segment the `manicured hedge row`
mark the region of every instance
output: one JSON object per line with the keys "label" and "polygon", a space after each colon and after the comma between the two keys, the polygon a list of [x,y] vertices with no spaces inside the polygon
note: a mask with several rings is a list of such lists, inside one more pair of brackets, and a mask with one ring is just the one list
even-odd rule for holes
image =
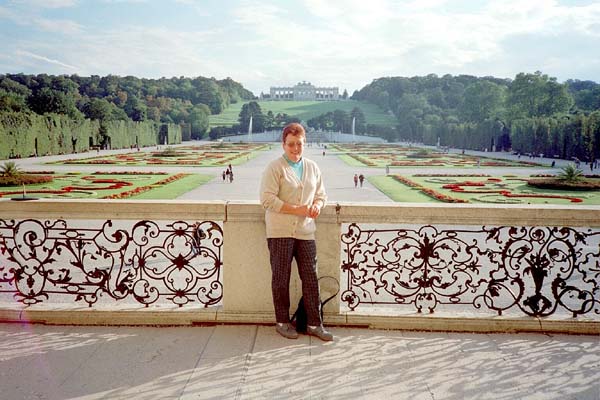
{"label": "manicured hedge row", "polygon": [[53,179],[53,177],[48,175],[39,175],[21,174],[16,176],[0,176],[0,186],[17,186],[34,184],[47,183],[51,182]]}
{"label": "manicured hedge row", "polygon": [[72,120],[65,115],[51,114],[40,115],[33,113],[1,112],[0,117],[0,159],[19,158],[37,155],[48,155],[76,153],[86,151],[95,146],[100,146],[103,142],[103,134],[107,137],[106,146],[113,149],[118,148],[153,146],[160,144],[169,144],[182,143],[182,131],[180,126],[175,124],[157,124],[152,121],[137,122],[133,121],[110,121],[101,123],[97,120]]}
{"label": "manicured hedge row", "polygon": [[553,178],[540,178],[536,179],[531,179],[527,180],[527,185],[543,189],[570,190],[578,190],[582,191],[595,190],[600,190],[600,182],[587,179],[583,179],[579,181],[573,182],[568,182],[564,180]]}

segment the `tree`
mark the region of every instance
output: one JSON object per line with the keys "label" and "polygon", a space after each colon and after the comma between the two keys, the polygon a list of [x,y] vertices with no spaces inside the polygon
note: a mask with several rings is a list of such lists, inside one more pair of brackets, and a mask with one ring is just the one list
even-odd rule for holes
{"label": "tree", "polygon": [[507,100],[510,120],[525,117],[536,117],[549,116],[555,113],[563,112],[567,112],[573,103],[573,100],[567,89],[566,85],[562,85],[556,82],[556,78],[550,78],[539,71],[532,74],[519,73],[508,89],[508,96]]}
{"label": "tree", "polygon": [[8,111],[19,112],[26,111],[28,108],[26,101],[24,97],[12,92],[8,92],[0,88],[0,111]]}
{"label": "tree", "polygon": [[99,120],[103,121],[107,120],[111,120],[113,115],[112,113],[113,109],[110,102],[105,99],[94,98],[90,100],[84,105],[82,110],[87,118],[95,120]]}
{"label": "tree", "polygon": [[202,104],[198,104],[191,109],[188,120],[191,126],[191,137],[194,139],[202,139],[208,131],[209,127],[209,120],[210,110],[207,105]]}
{"label": "tree", "polygon": [[467,121],[474,122],[480,122],[490,118],[494,118],[500,115],[504,101],[504,88],[492,82],[481,80],[473,83],[466,88],[464,94],[464,101],[460,111],[461,116]]}
{"label": "tree", "polygon": [[348,93],[346,89],[345,88],[342,95],[342,99],[346,100],[348,97]]}
{"label": "tree", "polygon": [[346,112],[342,110],[336,109],[333,113],[332,119],[333,123],[333,130],[343,132],[350,132],[351,128],[351,124],[349,116]]}
{"label": "tree", "polygon": [[577,168],[573,163],[569,163],[569,164],[561,169],[562,170],[558,175],[559,179],[570,183],[580,181],[583,177],[583,171]]}
{"label": "tree", "polygon": [[15,162],[11,161],[7,161],[1,166],[0,167],[0,175],[6,177],[18,177],[22,173],[20,169],[16,164]]}
{"label": "tree", "polygon": [[39,114],[50,113],[64,114],[74,119],[78,119],[82,118],[82,113],[75,107],[75,99],[61,91],[54,90],[47,87],[44,87],[36,93],[29,97],[28,100],[29,107],[35,112]]}
{"label": "tree", "polygon": [[146,117],[147,106],[138,98],[134,96],[130,96],[127,101],[124,107],[124,110],[130,118],[134,121],[145,121]]}
{"label": "tree", "polygon": [[194,105],[200,103],[205,104],[209,107],[212,114],[220,114],[228,104],[223,93],[218,85],[214,80],[203,78],[197,78],[192,81],[195,88],[192,98],[190,99]]}
{"label": "tree", "polygon": [[239,123],[242,129],[249,127],[250,122],[250,118],[252,115],[252,132],[260,132],[264,131],[265,125],[265,118],[258,103],[254,101],[252,101],[243,105],[238,118]]}

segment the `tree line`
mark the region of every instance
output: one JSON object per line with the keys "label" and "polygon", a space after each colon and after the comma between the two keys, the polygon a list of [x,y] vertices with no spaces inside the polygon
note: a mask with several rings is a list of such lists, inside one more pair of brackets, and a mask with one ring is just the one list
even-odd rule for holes
{"label": "tree line", "polygon": [[259,132],[282,129],[286,124],[293,122],[304,122],[308,127],[315,130],[326,131],[338,131],[348,133],[352,131],[352,125],[354,120],[355,132],[359,134],[366,134],[371,128],[377,132],[376,127],[366,124],[366,119],[362,110],[358,107],[354,107],[350,113],[337,109],[314,117],[306,121],[302,121],[297,117],[282,113],[275,114],[269,109],[265,114],[257,101],[251,101],[243,105],[238,117],[238,124],[228,127],[212,127],[210,134],[211,139],[216,139],[225,136],[248,132],[251,118],[252,122],[251,127],[253,132]]}
{"label": "tree line", "polygon": [[13,74],[0,75],[0,112],[35,113],[42,115],[48,113],[68,115],[73,120],[88,118],[93,120],[108,121],[122,120],[143,121],[151,120],[160,123],[188,124],[191,138],[198,139],[206,135],[209,129],[209,115],[220,113],[232,103],[254,99],[253,94],[231,78],[220,80],[213,78],[198,77],[194,78],[180,77],[153,79],[138,78],[133,76],[120,77],[115,75],[82,77],[75,75],[67,76]]}
{"label": "tree line", "polygon": [[576,157],[583,160],[600,159],[600,85],[592,81],[568,80],[562,84],[555,79],[538,71],[534,73],[518,73],[514,79],[501,79],[493,77],[477,77],[466,75],[438,77],[434,74],[421,77],[389,77],[377,79],[353,94],[352,99],[368,101],[395,115],[398,121],[396,128],[381,131],[386,139],[420,142],[431,145],[437,144],[466,149],[512,150],[517,152],[566,158]]}

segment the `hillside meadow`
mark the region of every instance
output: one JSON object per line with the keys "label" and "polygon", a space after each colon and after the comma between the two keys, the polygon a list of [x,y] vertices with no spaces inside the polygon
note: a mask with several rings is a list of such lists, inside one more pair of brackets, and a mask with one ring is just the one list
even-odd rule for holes
{"label": "hillside meadow", "polygon": [[[354,107],[359,107],[363,112],[365,116],[367,124],[374,124],[386,126],[393,126],[397,124],[396,120],[392,115],[388,114],[376,105],[362,101],[348,100],[340,101],[256,101],[260,106],[263,113],[271,111],[275,114],[280,113],[284,113],[299,118],[304,121],[319,115],[338,109],[350,113]],[[243,105],[248,102],[239,102],[234,104],[230,104],[222,113],[210,116],[210,127],[221,126],[230,126],[235,125],[238,121],[238,117]]]}

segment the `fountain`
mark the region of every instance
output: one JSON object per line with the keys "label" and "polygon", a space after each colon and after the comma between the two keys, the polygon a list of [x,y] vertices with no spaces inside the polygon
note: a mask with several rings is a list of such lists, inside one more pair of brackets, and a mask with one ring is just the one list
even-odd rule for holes
{"label": "fountain", "polygon": [[252,140],[252,130],[253,120],[253,116],[251,115],[250,117],[248,129],[248,141],[251,142]]}
{"label": "fountain", "polygon": [[353,142],[356,142],[355,135],[355,123],[356,117],[353,117],[352,122],[351,131],[353,138]]}

